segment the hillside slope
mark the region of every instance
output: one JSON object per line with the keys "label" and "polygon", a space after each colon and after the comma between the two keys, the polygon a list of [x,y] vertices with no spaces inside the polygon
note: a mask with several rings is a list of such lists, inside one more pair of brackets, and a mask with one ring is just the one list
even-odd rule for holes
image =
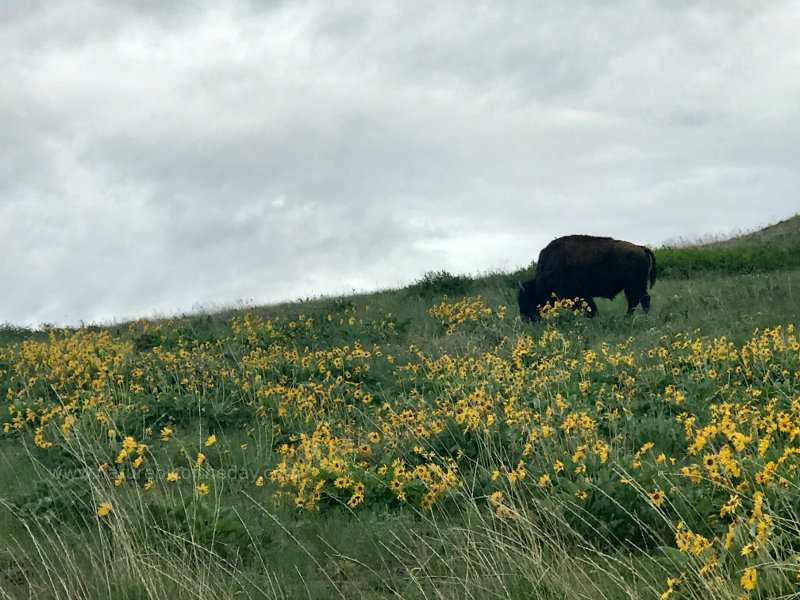
{"label": "hillside slope", "polygon": [[750,233],[744,234],[725,240],[704,244],[705,247],[716,248],[720,248],[731,247],[741,245],[768,244],[779,247],[793,247],[800,244],[800,214],[794,216],[756,231]]}
{"label": "hillside slope", "polygon": [[686,246],[667,246],[655,250],[659,268],[659,278],[686,278],[705,273],[750,273],[776,271],[792,268],[800,267],[800,214],[755,232],[738,236],[725,240]]}

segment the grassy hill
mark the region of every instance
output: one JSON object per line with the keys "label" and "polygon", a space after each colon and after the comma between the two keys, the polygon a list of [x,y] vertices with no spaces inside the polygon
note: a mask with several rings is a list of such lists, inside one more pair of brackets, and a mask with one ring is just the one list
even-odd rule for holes
{"label": "grassy hill", "polygon": [[800,223],[800,216],[799,214],[759,230],[706,244],[709,247],[726,247],[759,244],[760,245],[766,244],[779,247],[796,247],[799,241]]}
{"label": "grassy hill", "polygon": [[687,277],[716,272],[727,273],[755,273],[800,267],[800,215],[793,217],[755,232],[727,239],[686,246],[667,247],[659,249],[657,256],[662,277]]}
{"label": "grassy hill", "polygon": [[650,314],[626,317],[623,299],[598,302],[599,316],[591,321],[564,304],[535,327],[521,323],[515,305],[516,281],[528,272],[476,278],[431,272],[406,289],[165,320],[35,333],[6,328],[0,349],[0,427],[0,598],[10,598],[533,598],[753,598],[797,595],[800,427],[800,279],[800,217],[768,229],[711,246],[657,249],[660,274]]}

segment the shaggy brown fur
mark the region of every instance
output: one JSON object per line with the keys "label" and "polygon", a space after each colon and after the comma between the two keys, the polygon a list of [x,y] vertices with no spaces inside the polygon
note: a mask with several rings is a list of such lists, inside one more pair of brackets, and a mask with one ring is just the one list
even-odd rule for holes
{"label": "shaggy brown fur", "polygon": [[652,251],[648,248],[612,238],[583,235],[572,235],[555,239],[543,249],[539,256],[535,278],[521,285],[518,300],[521,317],[526,321],[539,319],[539,309],[552,299],[583,299],[588,303],[589,316],[597,315],[597,306],[592,298],[599,297],[613,299],[619,292],[624,290],[628,305],[628,314],[632,313],[638,303],[646,313],[649,309],[648,278],[651,288],[656,278],[656,262]]}

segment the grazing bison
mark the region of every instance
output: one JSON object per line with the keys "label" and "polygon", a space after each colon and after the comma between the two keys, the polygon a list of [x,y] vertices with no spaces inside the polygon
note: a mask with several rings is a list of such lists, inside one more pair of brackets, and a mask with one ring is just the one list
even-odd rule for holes
{"label": "grazing bison", "polygon": [[648,293],[648,277],[651,288],[656,278],[656,264],[654,255],[648,248],[612,238],[583,235],[572,235],[555,239],[540,252],[534,279],[524,282],[518,296],[520,314],[525,322],[540,319],[539,309],[553,299],[584,299],[588,305],[589,317],[598,313],[593,297],[613,299],[620,291],[624,290],[628,305],[628,314],[632,313],[637,304],[641,304],[643,311],[648,312],[650,305],[650,297]]}

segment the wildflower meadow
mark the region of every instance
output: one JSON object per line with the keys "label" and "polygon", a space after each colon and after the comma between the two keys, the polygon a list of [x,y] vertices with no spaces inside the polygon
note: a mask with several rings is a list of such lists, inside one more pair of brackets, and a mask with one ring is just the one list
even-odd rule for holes
{"label": "wildflower meadow", "polygon": [[[600,302],[600,316],[589,320],[577,304],[565,300],[544,311],[541,324],[523,325],[515,304],[515,283],[524,273],[467,278],[434,273],[407,289],[197,315],[73,329],[3,330],[0,348],[0,598],[661,598],[745,599],[793,597],[800,593],[800,324],[800,270],[771,263],[768,269],[679,270],[655,283],[652,312],[625,317],[623,301]],[[668,259],[680,266],[680,250],[671,250]]]}

